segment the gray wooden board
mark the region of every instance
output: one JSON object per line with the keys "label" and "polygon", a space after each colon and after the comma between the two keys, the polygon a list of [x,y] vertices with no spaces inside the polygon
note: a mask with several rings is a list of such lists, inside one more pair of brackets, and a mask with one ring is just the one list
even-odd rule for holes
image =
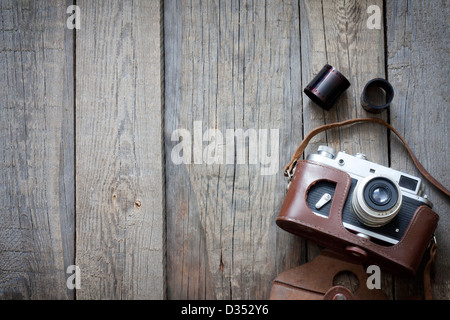
{"label": "gray wooden board", "polygon": [[[448,35],[450,28],[449,18],[450,12],[450,3],[446,1],[386,1],[387,30],[388,76],[395,90],[395,97],[390,110],[391,122],[405,138],[420,161],[431,174],[446,187],[450,187],[449,164],[449,102],[448,97],[450,92],[448,78],[450,63],[450,41]],[[450,299],[450,276],[448,272],[450,265],[450,243],[448,231],[450,227],[449,206],[449,199],[425,181],[424,186],[425,193],[434,205],[433,209],[441,216],[436,234],[438,246],[435,267],[435,278],[433,284],[433,299]],[[391,167],[421,177],[398,139],[391,137]],[[398,279],[395,284],[397,297],[418,294],[422,285],[420,281]]]}
{"label": "gray wooden board", "polygon": [[81,270],[82,279],[81,288],[76,293],[77,299],[163,299],[165,290],[164,275],[164,191],[162,140],[162,90],[161,5],[160,1],[77,1],[82,11],[81,29],[76,32],[76,263]]}
{"label": "gray wooden board", "polygon": [[73,299],[73,291],[66,288],[66,268],[74,262],[74,203],[73,84],[73,35],[65,26],[67,6],[64,1],[15,1],[1,0],[0,6],[0,195],[0,299]]}
{"label": "gray wooden board", "polygon": [[[302,251],[300,240],[278,229],[273,222],[284,197],[285,181],[279,167],[287,161],[302,136],[299,28],[298,4],[294,1],[191,1],[165,1],[165,59],[166,89],[165,112],[167,235],[167,253],[168,297],[175,299],[267,299],[271,284],[276,274],[300,263]],[[259,135],[261,130],[277,129],[279,134],[268,132],[279,148],[271,148],[268,141],[266,155],[273,155],[271,160],[277,172],[271,175],[261,175],[261,169],[269,166],[258,161],[253,162],[250,149],[255,143],[246,140],[245,147],[238,147],[237,137],[225,141],[227,130],[234,132],[239,129],[246,131],[251,129]],[[193,155],[188,164],[175,164],[173,152],[180,143],[179,129],[188,130],[191,136],[184,139],[192,141],[192,151],[188,148],[182,151],[184,155]],[[207,157],[211,141],[216,147],[215,154],[223,144],[223,156],[218,158],[217,163],[207,164],[201,152]],[[223,136],[223,141],[216,136],[208,140],[209,129],[217,129]],[[227,163],[226,157],[231,155],[231,161]],[[245,158],[239,157],[242,150]]]}

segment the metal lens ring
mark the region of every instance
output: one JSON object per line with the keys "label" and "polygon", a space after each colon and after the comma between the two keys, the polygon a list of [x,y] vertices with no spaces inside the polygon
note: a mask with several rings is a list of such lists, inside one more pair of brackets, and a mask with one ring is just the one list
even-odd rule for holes
{"label": "metal lens ring", "polygon": [[390,222],[398,213],[401,207],[402,201],[402,194],[399,185],[394,181],[385,176],[377,175],[371,175],[360,181],[357,185],[353,193],[352,200],[352,209],[359,220],[367,226],[378,227],[382,226]]}

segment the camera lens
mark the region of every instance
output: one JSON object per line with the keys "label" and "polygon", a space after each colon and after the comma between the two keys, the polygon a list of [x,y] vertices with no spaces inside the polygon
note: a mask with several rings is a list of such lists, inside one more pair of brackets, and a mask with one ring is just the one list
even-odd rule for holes
{"label": "camera lens", "polygon": [[398,193],[395,182],[390,180],[385,177],[374,177],[364,186],[364,190],[362,190],[365,202],[371,209],[384,212],[391,209],[396,204],[398,197]]}
{"label": "camera lens", "polygon": [[385,225],[396,216],[400,209],[402,201],[402,196],[401,191],[397,183],[387,177],[383,176],[372,175],[367,177],[359,182],[358,183],[354,191],[352,198],[352,210],[360,221],[366,225],[374,227]]}
{"label": "camera lens", "polygon": [[376,189],[372,191],[371,196],[372,201],[373,201],[378,204],[382,205],[386,203],[390,198],[390,196],[388,192],[385,188],[381,187],[377,187]]}

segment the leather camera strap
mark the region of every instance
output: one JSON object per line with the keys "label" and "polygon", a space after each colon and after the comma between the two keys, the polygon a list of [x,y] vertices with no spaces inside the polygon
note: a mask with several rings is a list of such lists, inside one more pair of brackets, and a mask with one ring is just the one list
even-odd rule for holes
{"label": "leather camera strap", "polygon": [[[381,124],[393,132],[402,141],[419,172],[433,185],[448,197],[450,197],[450,192],[440,183],[426,170],[415,156],[405,140],[393,126],[381,119],[377,118],[357,118],[340,122],[323,125],[316,128],[309,133],[303,140],[296,150],[290,162],[284,167],[284,175],[289,177],[292,173],[293,169],[298,161],[301,157],[307,145],[314,136],[326,130],[345,126],[357,123],[367,122]],[[437,245],[434,241],[431,246],[429,251],[430,255],[429,260],[425,267],[423,276],[424,288],[424,293],[425,299],[432,299],[431,280],[431,270],[435,257]]]}
{"label": "leather camera strap", "polygon": [[442,192],[448,197],[450,197],[450,191],[447,189],[440,183],[426,170],[415,156],[410,148],[406,142],[400,134],[388,123],[381,119],[377,118],[357,118],[340,122],[327,124],[318,127],[311,131],[303,140],[296,150],[290,162],[285,166],[284,171],[284,176],[289,176],[295,166],[296,162],[300,159],[306,147],[312,138],[316,135],[326,130],[340,127],[363,122],[367,122],[380,124],[384,126],[396,134],[397,136],[402,142],[406,148],[415,165],[422,175],[432,184]]}

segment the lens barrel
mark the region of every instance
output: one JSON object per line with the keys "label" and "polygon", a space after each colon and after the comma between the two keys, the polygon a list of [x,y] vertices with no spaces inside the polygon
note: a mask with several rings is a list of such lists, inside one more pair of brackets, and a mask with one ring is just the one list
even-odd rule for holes
{"label": "lens barrel", "polygon": [[375,175],[371,175],[358,182],[352,197],[352,210],[360,221],[364,224],[371,227],[380,227],[390,222],[399,212],[402,204],[402,194],[400,188],[396,182],[385,176]]}

